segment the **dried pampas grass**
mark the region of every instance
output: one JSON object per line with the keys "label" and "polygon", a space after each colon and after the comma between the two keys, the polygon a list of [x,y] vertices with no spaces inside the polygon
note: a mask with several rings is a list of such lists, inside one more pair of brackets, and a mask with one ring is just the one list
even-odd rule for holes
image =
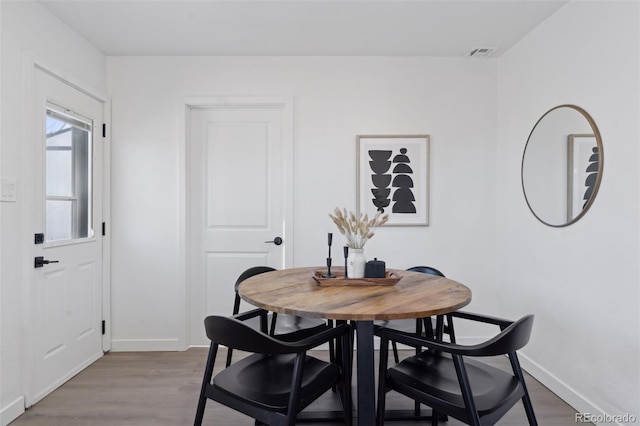
{"label": "dried pampas grass", "polygon": [[368,240],[374,236],[372,228],[384,225],[388,220],[388,214],[383,215],[378,211],[370,220],[367,214],[360,213],[357,217],[353,212],[349,212],[345,209],[334,208],[334,214],[328,214],[338,228],[341,234],[345,235],[347,239],[347,247],[354,249],[362,249]]}

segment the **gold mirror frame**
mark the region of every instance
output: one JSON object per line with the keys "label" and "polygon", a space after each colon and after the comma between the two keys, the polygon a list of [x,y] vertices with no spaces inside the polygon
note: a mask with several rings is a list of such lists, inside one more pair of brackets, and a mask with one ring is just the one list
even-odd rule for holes
{"label": "gold mirror frame", "polygon": [[[575,105],[567,104],[563,104],[552,108],[543,114],[541,118],[535,124],[530,133],[522,155],[521,170],[521,180],[522,190],[528,207],[532,214],[542,223],[551,227],[566,227],[576,222],[583,217],[590,208],[596,198],[603,175],[604,155],[602,140],[598,127],[592,117],[582,108]],[[569,211],[571,204],[571,182],[569,168],[567,165],[567,216],[566,221],[559,223],[552,223],[542,217],[541,206],[534,206],[530,198],[527,194],[525,179],[525,166],[528,149],[532,147],[536,140],[533,136],[540,124],[554,112],[558,112],[561,108],[568,108],[577,112],[585,119],[591,128],[592,134],[587,135],[579,131],[566,133],[568,142],[567,147],[567,164],[570,160],[571,156],[571,148],[574,137],[594,136],[598,152],[598,163],[596,179],[593,188],[592,192],[581,211],[574,216],[569,217]],[[539,139],[536,143],[540,143]]]}

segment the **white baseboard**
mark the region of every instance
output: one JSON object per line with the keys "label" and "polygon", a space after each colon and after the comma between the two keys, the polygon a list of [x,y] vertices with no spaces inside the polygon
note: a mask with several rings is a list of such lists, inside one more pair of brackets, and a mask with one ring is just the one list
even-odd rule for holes
{"label": "white baseboard", "polygon": [[[607,413],[595,404],[587,399],[577,391],[569,386],[545,369],[523,354],[519,354],[521,367],[535,379],[572,407],[579,413],[590,413],[593,419],[598,417],[608,420],[603,422],[593,422],[598,426],[608,426],[615,425],[622,426],[628,423],[620,423],[616,421],[610,421],[616,417]],[[472,345],[485,341],[490,337],[467,337],[457,338],[458,343],[465,345]],[[402,345],[398,345],[404,349],[411,349]],[[378,341],[376,341],[376,350],[378,347]]]}
{"label": "white baseboard", "polygon": [[0,409],[0,426],[6,426],[17,418],[25,412],[25,402],[24,397],[21,396],[7,405]]}
{"label": "white baseboard", "polygon": [[180,345],[179,339],[112,339],[111,350],[113,352],[136,352],[159,351],[182,351],[186,349]]}
{"label": "white baseboard", "polygon": [[615,419],[616,417],[604,412],[600,407],[588,400],[576,390],[560,380],[558,378],[523,354],[519,354],[518,358],[523,369],[552,392],[571,406],[579,413],[590,413],[592,420],[598,417],[608,420],[603,422],[592,422],[599,426],[608,426],[615,425],[622,426],[629,423],[620,423],[616,421],[611,421],[611,419]]}

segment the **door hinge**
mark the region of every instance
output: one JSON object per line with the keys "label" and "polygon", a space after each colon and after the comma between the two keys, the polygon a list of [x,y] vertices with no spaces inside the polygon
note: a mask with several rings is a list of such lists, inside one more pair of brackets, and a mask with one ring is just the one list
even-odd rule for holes
{"label": "door hinge", "polygon": [[106,223],[104,222],[102,222],[102,236],[105,236],[106,234]]}
{"label": "door hinge", "polygon": [[102,335],[105,335],[106,333],[106,321],[104,320],[102,320]]}
{"label": "door hinge", "polygon": [[102,137],[105,138],[106,138],[106,123],[103,123],[102,128]]}

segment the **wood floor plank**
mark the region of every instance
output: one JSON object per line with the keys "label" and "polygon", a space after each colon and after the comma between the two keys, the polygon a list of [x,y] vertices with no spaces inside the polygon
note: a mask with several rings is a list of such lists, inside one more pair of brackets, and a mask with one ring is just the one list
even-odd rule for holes
{"label": "wood floor plank", "polygon": [[[158,352],[108,353],[27,411],[13,422],[10,426],[176,426],[193,424],[199,391],[207,353],[207,348],[192,348],[183,352]],[[539,425],[550,426],[575,425],[575,410],[527,374],[526,378]],[[247,417],[209,400],[205,414],[203,425],[228,426],[249,426],[255,424]],[[518,404],[497,424],[501,426],[528,425],[522,404]],[[307,410],[341,410],[340,405],[336,395],[329,392]],[[387,407],[391,409],[413,408],[413,403],[400,395],[389,393]],[[387,423],[396,426],[405,426],[425,424],[411,421],[395,421]],[[226,355],[221,348],[216,365],[216,372],[223,366]],[[508,369],[507,360],[499,358],[490,362]],[[314,351],[313,355],[323,359],[328,358],[327,351]],[[463,424],[451,419],[445,426],[455,426]],[[312,423],[319,426],[324,424]]]}

